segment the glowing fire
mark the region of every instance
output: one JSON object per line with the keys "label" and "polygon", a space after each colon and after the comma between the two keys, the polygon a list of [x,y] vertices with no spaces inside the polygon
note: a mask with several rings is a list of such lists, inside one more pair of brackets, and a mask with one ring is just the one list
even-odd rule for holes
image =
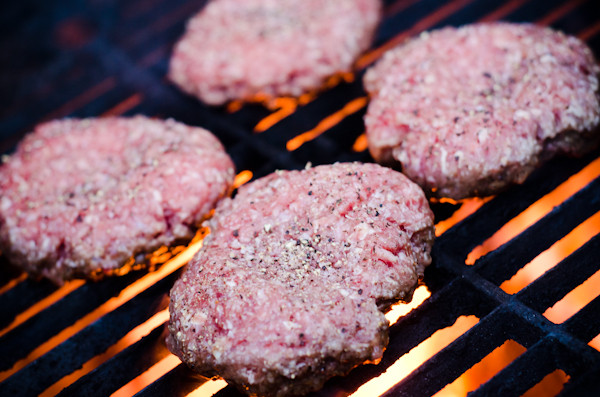
{"label": "glowing fire", "polygon": [[431,294],[428,290],[425,285],[421,285],[414,292],[412,300],[408,303],[404,303],[402,302],[394,304],[386,314],[385,317],[389,321],[390,325],[396,323],[400,317],[405,315],[423,303],[427,299],[429,298]]}
{"label": "glowing fire", "polygon": [[430,337],[407,353],[402,356],[381,375],[367,382],[357,389],[351,396],[354,397],[369,397],[381,395],[408,375],[415,369],[446,346],[453,342],[456,338],[466,332],[476,324],[480,320],[474,316],[460,316],[452,326],[437,331]]}
{"label": "glowing fire", "polygon": [[149,369],[129,382],[111,395],[111,397],[127,397],[132,396],[170,371],[182,362],[177,357],[172,354],[168,354]]}
{"label": "glowing fire", "polygon": [[[36,359],[40,357],[101,317],[105,314],[110,312],[121,306],[157,282],[180,268],[187,263],[202,245],[202,237],[206,235],[208,229],[201,229],[196,237],[188,247],[155,271],[149,273],[122,290],[119,295],[110,299],[90,313],[81,318],[71,326],[66,328],[39,346],[26,357],[16,362],[13,367],[0,373],[0,382],[17,372]],[[53,301],[64,295],[70,290],[78,286],[84,282],[74,281],[68,283],[62,288],[47,298]],[[42,308],[36,308],[37,313],[50,304],[44,300],[37,304],[42,304]],[[165,255],[159,249],[158,255]],[[14,322],[8,328],[15,328]],[[63,384],[59,389],[66,387]],[[71,383],[75,380],[69,378]],[[36,313],[27,315],[31,316]]]}
{"label": "glowing fire", "polygon": [[[491,197],[486,198],[473,198],[462,200],[460,208],[453,213],[450,217],[442,221],[438,222],[435,226],[435,231],[436,237],[441,236],[447,230],[478,210],[482,205],[491,199]],[[440,202],[444,202],[443,198]]]}
{"label": "glowing fire", "polygon": [[600,231],[600,211],[578,226],[565,236],[535,258],[529,263],[522,268],[510,279],[501,284],[501,288],[506,292],[510,294],[515,294],[539,277],[545,272],[553,267],[566,257],[582,246]]}
{"label": "glowing fire", "polygon": [[91,359],[87,362],[79,369],[64,377],[40,394],[40,397],[48,397],[56,395],[63,389],[71,384],[129,346],[133,344],[148,334],[156,328],[163,325],[167,320],[169,315],[167,308],[156,314],[146,321],[133,329],[122,338],[103,353]]}
{"label": "glowing fire", "polygon": [[187,395],[189,397],[200,397],[211,396],[215,393],[224,388],[228,384],[224,380],[216,378],[218,379],[211,379],[201,385],[196,389],[192,392]]}
{"label": "glowing fire", "polygon": [[448,396],[463,396],[477,388],[499,372],[519,356],[527,350],[523,346],[512,340],[508,340],[495,349],[480,361],[462,374],[461,376],[434,395],[435,397]]}
{"label": "glowing fire", "polygon": [[[250,103],[260,103],[273,112],[269,115],[258,122],[253,131],[257,133],[265,131],[286,117],[295,112],[297,108],[310,102],[317,97],[318,92],[316,90],[301,95],[297,98],[291,97],[277,97],[273,98],[263,95],[257,95],[247,101]],[[349,72],[341,72],[327,78],[321,89],[327,89],[335,86],[343,82],[350,82],[354,81],[354,74]],[[238,111],[243,105],[244,101],[235,101],[226,108],[230,112]]]}
{"label": "glowing fire", "polygon": [[292,151],[296,150],[305,143],[314,139],[337,124],[349,115],[365,107],[367,103],[367,97],[360,97],[349,102],[340,110],[328,116],[318,123],[316,127],[304,133],[299,135],[288,141],[286,146],[287,150]]}
{"label": "glowing fire", "polygon": [[571,177],[560,185],[553,191],[537,201],[520,214],[508,222],[492,236],[471,252],[467,258],[466,263],[470,265],[474,264],[477,259],[486,254],[496,249],[517,235],[536,222],[551,211],[555,206],[561,203],[585,186],[594,179],[600,175],[600,158],[592,162],[579,172]]}
{"label": "glowing fire", "polygon": [[[536,222],[553,208],[581,189],[600,174],[600,158],[573,176],[505,225],[499,232],[471,253],[467,263],[473,264],[475,259],[495,249],[521,232],[530,225]],[[477,319],[461,317],[454,326],[437,332],[412,350],[398,359],[385,373],[361,386],[352,396],[373,396],[380,395],[403,379],[411,372],[478,322]],[[600,212],[585,221],[522,269],[510,280],[501,285],[507,293],[515,293],[536,279],[546,270],[555,265],[600,232]],[[435,396],[462,396],[476,389],[508,365],[527,349],[511,339],[491,352],[479,362],[446,387],[438,392]],[[556,323],[563,322],[600,294],[600,270],[585,282],[576,288],[544,313],[547,318]],[[524,395],[531,397],[538,395],[555,395],[570,378],[564,371],[557,369],[545,377]],[[449,219],[436,223],[436,235],[439,236],[462,219],[478,210],[480,206],[492,198],[463,200],[460,207]],[[414,308],[428,298],[428,290],[419,288],[415,294]],[[388,317],[392,322],[409,311],[405,310],[401,313],[388,312]],[[593,348],[600,349],[600,335],[589,343]]]}
{"label": "glowing fire", "polygon": [[253,175],[252,171],[246,170],[244,170],[237,174],[234,180],[232,188],[236,189],[246,183],[252,179]]}

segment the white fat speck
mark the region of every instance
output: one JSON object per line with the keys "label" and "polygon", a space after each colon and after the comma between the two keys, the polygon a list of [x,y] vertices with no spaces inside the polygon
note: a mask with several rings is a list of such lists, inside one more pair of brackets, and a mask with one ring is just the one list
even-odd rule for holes
{"label": "white fat speck", "polygon": [[551,63],[556,61],[556,59],[553,55],[549,54],[545,54],[538,60],[542,63]]}
{"label": "white fat speck", "polygon": [[297,324],[289,321],[284,321],[283,323],[286,328],[289,329],[298,328],[301,327]]}
{"label": "white fat speck", "polygon": [[445,174],[447,174],[448,169],[447,168],[447,152],[442,146],[440,149],[441,153],[440,164],[442,173]]}
{"label": "white fat speck", "polygon": [[518,110],[516,110],[514,114],[513,119],[517,121],[521,119],[529,120],[530,118],[530,113],[527,111],[520,109]]}
{"label": "white fat speck", "polygon": [[487,139],[489,135],[489,130],[486,128],[481,128],[477,133],[477,139],[479,143],[484,143]]}
{"label": "white fat speck", "polygon": [[12,202],[9,198],[5,197],[2,197],[0,200],[0,207],[3,211],[7,210],[12,206]]}
{"label": "white fat speck", "polygon": [[542,111],[540,109],[534,108],[529,110],[531,111],[530,112],[533,116],[538,117],[542,115]]}
{"label": "white fat speck", "polygon": [[431,125],[436,128],[439,128],[444,126],[448,123],[447,122],[446,120],[439,119],[435,119],[431,121]]}

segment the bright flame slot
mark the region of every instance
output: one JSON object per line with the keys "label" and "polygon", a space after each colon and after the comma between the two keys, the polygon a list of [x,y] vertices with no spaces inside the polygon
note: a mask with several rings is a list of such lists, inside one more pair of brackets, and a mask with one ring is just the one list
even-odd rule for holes
{"label": "bright flame slot", "polygon": [[355,393],[351,394],[351,397],[369,397],[378,396],[384,393],[407,376],[426,361],[478,323],[479,319],[474,316],[460,316],[452,326],[436,331],[431,337],[427,339],[407,353],[402,356],[383,373],[379,376],[370,380],[357,389]]}

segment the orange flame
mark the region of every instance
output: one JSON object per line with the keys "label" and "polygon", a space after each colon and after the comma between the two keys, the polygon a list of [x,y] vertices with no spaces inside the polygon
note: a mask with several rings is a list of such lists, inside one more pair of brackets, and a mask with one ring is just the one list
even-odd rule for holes
{"label": "orange flame", "polygon": [[508,340],[495,349],[485,357],[478,363],[462,374],[461,376],[434,395],[435,397],[450,396],[463,396],[476,389],[481,385],[490,379],[527,350],[526,348],[512,340]]}
{"label": "orange flame", "polygon": [[550,396],[554,396],[558,394],[562,389],[564,385],[571,378],[562,370],[558,369],[547,375],[536,385],[523,394],[521,397],[531,397]]}
{"label": "orange flame", "polygon": [[478,323],[479,319],[474,316],[460,316],[452,326],[437,331],[430,337],[407,353],[402,356],[383,373],[379,376],[370,380],[357,389],[351,396],[354,397],[369,397],[381,395],[407,376],[415,369],[452,342],[461,335]]}
{"label": "orange flame", "polygon": [[[11,280],[7,283],[4,286],[0,287],[0,296],[22,282],[27,279],[27,273],[23,272],[17,277]],[[2,334],[4,333],[0,333],[0,337]]]}
{"label": "orange flame", "polygon": [[202,245],[202,238],[208,233],[208,229],[204,228],[197,233],[195,238],[186,249],[170,260],[155,271],[149,273],[123,289],[119,295],[110,299],[100,306],[77,321],[71,326],[66,328],[39,346],[26,357],[16,362],[13,367],[0,373],[0,382],[6,379],[23,368],[28,364],[40,357],[104,315],[118,308],[128,301],[160,280],[169,275],[186,264],[200,248]]}
{"label": "orange flame", "polygon": [[362,152],[368,149],[368,140],[365,133],[363,133],[356,139],[351,149],[355,152]]}
{"label": "orange flame", "polygon": [[143,98],[142,94],[136,93],[127,98],[110,109],[101,114],[102,117],[111,116],[117,116],[121,115],[129,110],[130,110],[141,103]]}
{"label": "orange flame", "polygon": [[146,387],[158,379],[181,363],[178,357],[172,354],[169,354],[163,358],[146,371],[123,386],[112,394],[111,397],[127,397],[132,396]]}
{"label": "orange flame", "polygon": [[586,281],[571,291],[551,307],[542,314],[551,321],[555,323],[559,324],[565,321],[582,308],[598,296],[600,295],[600,269]]}
{"label": "orange flame", "polygon": [[297,149],[305,143],[314,139],[329,129],[338,124],[338,123],[349,115],[352,114],[365,107],[367,103],[367,97],[359,97],[349,102],[340,110],[328,116],[319,122],[316,127],[306,132],[299,135],[288,141],[286,147],[288,151],[293,151]]}
{"label": "orange flame", "polygon": [[397,322],[399,318],[407,314],[414,309],[420,305],[431,296],[431,294],[425,285],[421,285],[414,291],[413,297],[411,301],[407,303],[401,302],[395,304],[391,306],[390,310],[385,314],[386,319],[388,320],[391,325]]}
{"label": "orange flame", "polygon": [[211,396],[216,393],[220,390],[227,386],[227,382],[219,378],[214,378],[216,379],[211,379],[201,385],[196,389],[187,395],[187,397],[196,397]]}
{"label": "orange flame", "polygon": [[[254,128],[254,132],[262,132],[268,129],[289,115],[295,112],[298,106],[306,105],[317,97],[318,91],[314,90],[303,94],[297,98],[289,97],[278,97],[272,98],[265,95],[257,95],[247,101],[251,103],[261,103],[269,109],[276,111],[261,120]],[[334,87],[342,82],[350,82],[354,81],[354,74],[350,72],[340,72],[328,78],[323,85],[322,90],[328,89]],[[240,109],[244,102],[242,101],[235,101],[227,106],[227,111],[234,112]]]}
{"label": "orange flame", "polygon": [[[42,311],[58,301],[84,284],[84,280],[75,280],[67,282],[60,288],[17,315],[13,321],[6,327],[0,331],[0,337],[4,335],[20,325],[29,319]],[[24,273],[25,277],[20,277],[16,280],[25,279],[26,277],[26,273]],[[0,372],[0,380],[2,378]]]}
{"label": "orange flame", "polygon": [[440,236],[446,231],[463,220],[470,215],[474,213],[484,204],[493,197],[488,197],[486,198],[472,198],[463,200],[460,208],[453,213],[450,217],[442,221],[438,222],[435,226],[435,230],[436,238]]}
{"label": "orange flame", "polygon": [[600,334],[598,335],[587,344],[600,352]]}
{"label": "orange flame", "polygon": [[541,253],[529,263],[522,268],[510,279],[502,283],[500,287],[509,294],[513,294],[518,292],[569,255],[579,248],[600,231],[600,211],[578,226],[564,237],[555,243],[545,251]]}
{"label": "orange flame", "polygon": [[252,171],[248,170],[244,170],[237,174],[234,180],[232,187],[234,189],[236,189],[243,185],[252,179],[253,175]]}
{"label": "orange flame", "polygon": [[477,247],[467,256],[466,263],[470,265],[474,264],[476,260],[507,242],[549,213],[555,206],[561,203],[585,186],[594,179],[600,175],[600,158],[598,158],[580,171],[572,176],[560,185],[553,191],[537,201],[520,214],[508,222],[492,236]]}
{"label": "orange flame", "polygon": [[262,132],[268,129],[289,115],[295,112],[298,105],[298,101],[294,98],[286,97],[281,97],[279,98],[274,98],[270,103],[269,108],[272,109],[274,108],[277,109],[275,112],[264,118],[254,127],[254,132]]}
{"label": "orange flame", "polygon": [[[55,383],[40,394],[40,397],[47,397],[54,396],[62,390],[70,385],[105,362],[112,357],[150,333],[154,329],[162,325],[168,320],[169,314],[167,308],[156,314],[146,321],[133,329],[122,338],[103,353],[94,357],[87,362],[79,369],[64,377]],[[133,395],[133,393],[127,395]]]}

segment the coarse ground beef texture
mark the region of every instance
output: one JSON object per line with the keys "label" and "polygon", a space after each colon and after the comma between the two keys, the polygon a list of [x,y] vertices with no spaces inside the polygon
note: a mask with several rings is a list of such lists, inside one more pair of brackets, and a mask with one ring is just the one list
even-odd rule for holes
{"label": "coarse ground beef texture", "polygon": [[117,271],[133,255],[145,253],[180,240],[190,239],[204,218],[228,191],[234,176],[233,163],[215,136],[201,128],[188,126],[171,120],[164,121],[139,116],[131,118],[66,119],[41,124],[25,137],[13,155],[4,157],[4,163],[0,168],[0,249],[9,260],[32,274],[46,277],[60,284],[64,280],[81,277],[90,278]]}
{"label": "coarse ground beef texture", "polygon": [[422,190],[399,172],[375,164],[339,163],[297,171],[279,171],[240,188],[235,198],[222,200],[208,224],[212,232],[171,291],[168,348],[193,369],[205,375],[218,375],[248,394],[277,396],[300,395],[320,388],[328,378],[346,373],[358,364],[379,361],[388,341],[388,322],[382,313],[394,300],[411,300],[414,289],[430,261],[430,250],[434,239],[433,216]]}
{"label": "coarse ground beef texture", "polygon": [[169,77],[180,89],[199,98],[207,104],[218,105],[233,99],[247,99],[258,94],[270,96],[298,96],[306,91],[319,88],[327,77],[339,72],[351,70],[352,64],[359,54],[369,47],[380,19],[381,0],[341,0],[333,1],[311,0],[211,0],[200,13],[189,20],[185,34],[175,46],[170,65]]}
{"label": "coarse ground beef texture", "polygon": [[387,52],[379,62],[365,73],[364,83],[371,96],[365,120],[370,152],[378,162],[395,166],[400,164],[403,172],[422,187],[428,195],[458,199],[470,196],[495,194],[511,184],[523,182],[536,167],[556,154],[580,155],[598,146],[600,114],[598,86],[599,68],[589,48],[578,39],[550,29],[529,24],[487,23],[454,28],[450,27],[422,34]]}

